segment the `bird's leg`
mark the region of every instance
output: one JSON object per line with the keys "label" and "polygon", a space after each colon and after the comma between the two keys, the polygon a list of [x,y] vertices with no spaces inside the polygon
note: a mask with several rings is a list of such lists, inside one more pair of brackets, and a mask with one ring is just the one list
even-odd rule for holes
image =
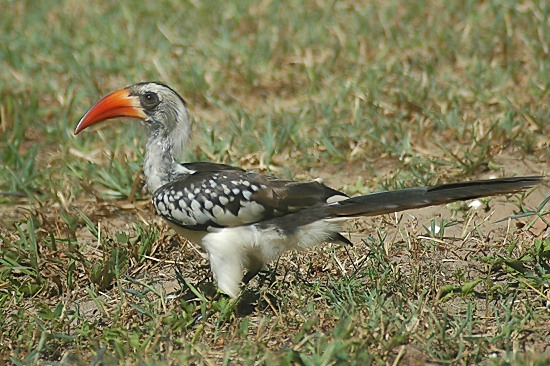
{"label": "bird's leg", "polygon": [[248,270],[244,276],[242,280],[242,282],[245,286],[261,271],[262,267],[258,267],[260,268],[256,268]]}
{"label": "bird's leg", "polygon": [[264,267],[264,262],[258,254],[253,252],[248,252],[247,258],[245,266],[248,270],[242,279],[242,283],[246,286]]}

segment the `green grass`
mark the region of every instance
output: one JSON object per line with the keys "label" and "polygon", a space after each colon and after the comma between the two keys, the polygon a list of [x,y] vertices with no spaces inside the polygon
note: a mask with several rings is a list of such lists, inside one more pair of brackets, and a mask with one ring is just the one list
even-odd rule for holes
{"label": "green grass", "polygon": [[[379,2],[319,1],[153,2],[6,1],[2,5],[0,41],[0,363],[23,364],[47,362],[85,364],[302,364],[306,365],[412,363],[416,360],[466,364],[544,364],[548,362],[550,281],[547,186],[522,196],[484,200],[482,208],[472,212],[465,204],[361,220],[348,225],[345,232],[358,233],[352,248],[331,245],[285,256],[257,279],[236,303],[214,290],[205,258],[155,217],[142,186],[143,133],[137,123],[112,121],[96,133],[71,134],[82,114],[105,93],[140,81],[157,80],[170,84],[187,100],[194,118],[194,137],[184,160],[217,161],[267,171],[278,176],[299,179],[321,178],[350,194],[498,175],[540,174],[548,171],[550,103],[550,7],[546,1]],[[511,221],[496,221],[515,214]]]}

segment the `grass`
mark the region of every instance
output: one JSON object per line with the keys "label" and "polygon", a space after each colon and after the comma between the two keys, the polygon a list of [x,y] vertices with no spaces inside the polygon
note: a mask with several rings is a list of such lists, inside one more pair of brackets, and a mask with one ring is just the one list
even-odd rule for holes
{"label": "grass", "polygon": [[115,121],[102,130],[73,137],[72,132],[79,118],[101,95],[139,81],[160,79],[182,93],[194,117],[194,138],[185,159],[230,163],[294,179],[324,178],[326,182],[351,194],[491,176],[547,173],[550,150],[548,143],[550,113],[549,6],[546,1],[386,2],[275,1],[199,2],[112,2],[44,1],[37,3],[7,0],[2,5],[0,43],[0,362],[14,364],[296,364],[319,365],[342,364],[547,364],[550,339],[550,238],[546,186],[523,195],[485,200],[477,211],[461,204],[353,221],[343,232],[356,244],[351,248],[329,245],[301,253],[289,253],[254,280],[237,302],[217,293],[211,282],[207,260],[155,216],[142,185],[143,135],[138,124]]}

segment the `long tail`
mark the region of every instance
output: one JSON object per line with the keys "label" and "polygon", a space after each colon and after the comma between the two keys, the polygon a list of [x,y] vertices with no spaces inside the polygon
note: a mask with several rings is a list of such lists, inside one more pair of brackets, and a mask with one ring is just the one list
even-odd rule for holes
{"label": "long tail", "polygon": [[332,203],[324,208],[328,209],[325,213],[332,217],[371,216],[430,206],[443,204],[455,201],[473,199],[481,197],[499,195],[517,192],[530,188],[542,182],[546,177],[542,176],[527,176],[525,177],[514,177],[446,184],[429,187],[412,188],[392,191],[380,192],[352,198]]}

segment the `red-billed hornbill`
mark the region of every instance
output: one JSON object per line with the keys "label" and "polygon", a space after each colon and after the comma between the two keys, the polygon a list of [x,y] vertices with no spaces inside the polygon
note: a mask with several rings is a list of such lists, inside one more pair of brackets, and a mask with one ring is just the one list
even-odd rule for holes
{"label": "red-billed hornbill", "polygon": [[382,192],[350,198],[345,194],[317,182],[299,182],[280,179],[231,166],[204,162],[178,163],[174,159],[185,147],[190,135],[190,120],[185,101],[171,87],[155,82],[142,82],[109,94],[99,101],[82,117],[75,130],[75,134],[100,121],[120,117],[132,117],[142,120],[148,134],[144,167],[147,187],[153,196],[152,200],[157,212],[180,234],[202,247],[209,255],[211,269],[220,289],[232,297],[238,296],[244,268],[254,275],[267,263],[289,250],[302,249],[327,241],[350,243],[339,231],[338,218],[377,215],[486,196],[517,192],[533,186],[543,180],[541,176],[518,177],[447,184]]}

